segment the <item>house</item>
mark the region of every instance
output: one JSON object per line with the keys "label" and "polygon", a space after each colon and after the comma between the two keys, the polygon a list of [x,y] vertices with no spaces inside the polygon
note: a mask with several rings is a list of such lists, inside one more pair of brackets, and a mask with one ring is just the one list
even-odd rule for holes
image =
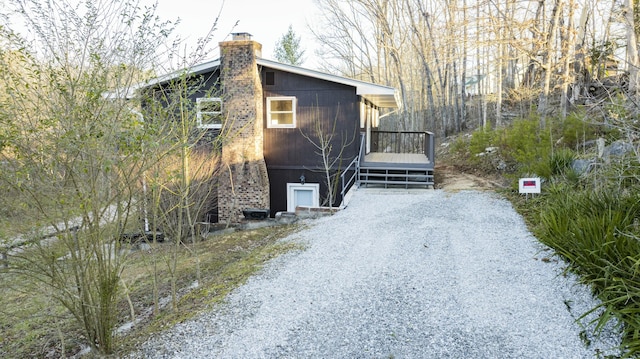
{"label": "house", "polygon": [[[242,218],[244,209],[269,209],[271,214],[282,211],[294,211],[297,206],[316,207],[327,204],[327,173],[335,179],[333,205],[340,204],[348,190],[355,184],[378,185],[433,186],[433,134],[426,132],[403,133],[377,131],[381,110],[388,111],[398,108],[396,92],[393,88],[333,75],[267,60],[261,57],[261,45],[251,39],[248,33],[236,33],[232,40],[220,43],[220,59],[194,66],[188,74],[205,86],[190,98],[196,103],[198,126],[217,137],[221,132],[230,134],[222,146],[222,164],[224,173],[219,176],[218,193],[218,220],[236,222]],[[147,87],[161,86],[172,79],[172,74],[150,82]],[[317,144],[329,143],[324,157]],[[331,137],[331,141],[321,139],[320,133]],[[327,166],[324,160],[335,160],[332,166]]]}

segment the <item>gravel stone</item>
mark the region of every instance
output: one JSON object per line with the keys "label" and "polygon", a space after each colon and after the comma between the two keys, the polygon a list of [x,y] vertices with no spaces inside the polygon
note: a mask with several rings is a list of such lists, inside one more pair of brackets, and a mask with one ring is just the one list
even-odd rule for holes
{"label": "gravel stone", "polygon": [[264,270],[228,296],[227,302],[213,310],[149,339],[131,358],[527,358],[591,358],[617,353],[620,337],[612,322],[598,338],[593,334],[593,315],[577,322],[578,317],[597,305],[588,288],[578,283],[577,279],[564,271],[565,265],[529,233],[522,219],[507,201],[494,193],[469,191],[450,193],[438,190],[358,189],[348,207],[332,216],[306,221],[311,227],[284,239],[304,244],[307,249],[282,255],[269,263]]}

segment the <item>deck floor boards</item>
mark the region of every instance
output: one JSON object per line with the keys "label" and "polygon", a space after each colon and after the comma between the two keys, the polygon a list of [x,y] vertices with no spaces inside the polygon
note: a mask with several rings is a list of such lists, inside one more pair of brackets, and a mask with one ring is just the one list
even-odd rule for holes
{"label": "deck floor boards", "polygon": [[383,167],[396,168],[400,167],[421,168],[433,168],[433,165],[427,156],[421,153],[394,153],[372,152],[364,156],[364,160],[360,165],[364,167]]}
{"label": "deck floor boards", "polygon": [[367,163],[396,163],[419,164],[429,164],[430,162],[425,154],[399,153],[385,153],[373,152],[365,155],[364,162]]}

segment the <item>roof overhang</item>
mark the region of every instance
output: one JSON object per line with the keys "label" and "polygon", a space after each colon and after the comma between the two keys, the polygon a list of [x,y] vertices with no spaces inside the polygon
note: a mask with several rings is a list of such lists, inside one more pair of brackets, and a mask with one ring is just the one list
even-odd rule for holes
{"label": "roof overhang", "polygon": [[270,60],[259,58],[257,60],[258,65],[275,69],[287,72],[301,75],[350,86],[356,88],[356,94],[366,99],[378,107],[387,108],[395,108],[399,107],[399,103],[396,90],[391,87],[353,79],[291,65],[285,64]]}
{"label": "roof overhang", "polygon": [[378,107],[383,108],[398,108],[400,103],[400,102],[397,96],[398,94],[394,88],[386,87],[380,88],[378,85],[378,88],[375,88],[368,86],[357,87],[357,94],[361,96],[369,101]]}
{"label": "roof overhang", "polygon": [[216,59],[199,64],[192,67],[176,71],[160,76],[156,77],[144,82],[136,84],[132,86],[103,94],[103,97],[109,99],[130,99],[134,98],[137,92],[144,89],[165,84],[185,76],[191,76],[198,75],[212,71],[219,67],[220,63],[219,59]]}
{"label": "roof overhang", "polygon": [[[355,87],[356,94],[369,101],[374,105],[381,108],[398,108],[400,102],[397,96],[397,91],[391,87],[353,79],[321,72],[300,67],[281,63],[261,58],[257,58],[257,65],[282,71]],[[196,65],[190,68],[177,71],[161,76],[155,78],[143,83],[131,87],[122,93],[114,92],[108,93],[105,97],[114,98],[132,98],[136,91],[146,88],[161,85],[186,75],[190,76],[203,74],[217,69],[220,65],[220,60],[216,59]]]}

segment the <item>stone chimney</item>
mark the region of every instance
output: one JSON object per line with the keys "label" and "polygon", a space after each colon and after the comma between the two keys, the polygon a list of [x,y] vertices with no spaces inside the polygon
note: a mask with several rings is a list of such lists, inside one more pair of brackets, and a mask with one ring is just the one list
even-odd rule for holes
{"label": "stone chimney", "polygon": [[261,52],[261,44],[251,40],[251,35],[246,33],[235,33],[231,41],[220,43],[221,59],[221,75],[223,94],[223,106],[225,117],[225,122],[222,133],[226,136],[222,150],[222,162],[223,168],[220,178],[218,192],[218,200],[219,222],[237,223],[241,220],[245,209],[268,209],[270,204],[269,183],[263,152],[263,96],[261,82],[256,61]]}

